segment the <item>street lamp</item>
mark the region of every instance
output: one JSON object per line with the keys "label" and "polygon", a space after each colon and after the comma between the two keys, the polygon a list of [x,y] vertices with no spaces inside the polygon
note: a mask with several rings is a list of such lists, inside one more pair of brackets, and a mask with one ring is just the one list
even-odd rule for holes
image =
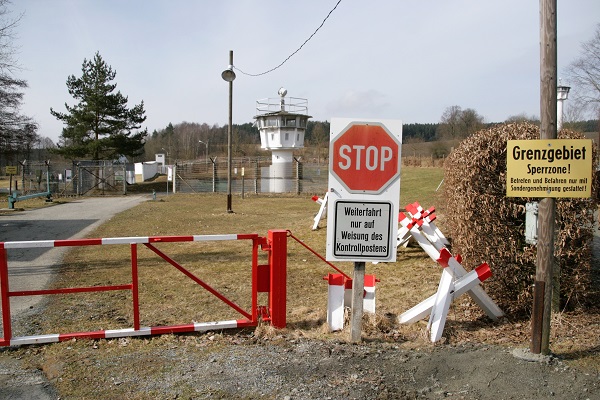
{"label": "street lamp", "polygon": [[208,140],[205,142],[201,140],[200,140],[197,142],[204,144],[205,144],[206,148],[206,156],[205,163],[208,169],[208,149],[209,143],[208,145],[209,140]]}
{"label": "street lamp", "polygon": [[559,86],[557,86],[557,131],[561,131],[563,120],[563,102],[568,99],[568,95],[570,90],[570,86],[562,86],[559,82]]}
{"label": "street lamp", "polygon": [[233,85],[236,75],[233,69],[233,51],[230,49],[229,56],[229,65],[221,74],[222,79],[229,83],[229,117],[228,121],[227,144],[227,161],[228,165],[227,178],[227,213],[233,213],[232,206],[231,183],[232,161],[231,147],[232,145],[232,105]]}

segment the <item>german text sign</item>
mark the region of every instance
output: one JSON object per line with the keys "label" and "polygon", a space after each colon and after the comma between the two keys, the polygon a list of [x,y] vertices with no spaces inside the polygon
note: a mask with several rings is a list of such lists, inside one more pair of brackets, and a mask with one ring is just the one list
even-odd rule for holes
{"label": "german text sign", "polygon": [[18,172],[17,173],[18,167],[16,166],[5,166],[6,174],[11,175],[16,175]]}
{"label": "german text sign", "polygon": [[541,197],[564,198],[586,198],[591,196],[592,176],[592,140],[584,139],[554,139],[550,140],[507,140],[507,155],[506,196],[511,197]]}
{"label": "german text sign", "polygon": [[333,256],[339,259],[353,259],[386,260],[390,258],[392,249],[389,242],[389,238],[392,234],[392,213],[393,207],[391,202],[373,202],[338,200],[335,204],[335,223]]}

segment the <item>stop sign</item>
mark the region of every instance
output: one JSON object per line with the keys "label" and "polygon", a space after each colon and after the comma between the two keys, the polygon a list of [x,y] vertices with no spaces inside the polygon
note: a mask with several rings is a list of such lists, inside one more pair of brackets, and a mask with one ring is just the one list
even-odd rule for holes
{"label": "stop sign", "polygon": [[345,188],[351,193],[379,194],[391,183],[398,179],[400,175],[400,144],[396,137],[382,124],[376,123],[351,123],[336,137],[331,141],[331,154],[330,171]]}

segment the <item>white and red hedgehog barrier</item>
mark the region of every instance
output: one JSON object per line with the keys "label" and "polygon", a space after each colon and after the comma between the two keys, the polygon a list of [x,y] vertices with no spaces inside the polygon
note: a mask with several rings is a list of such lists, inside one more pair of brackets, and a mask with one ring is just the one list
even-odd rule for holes
{"label": "white and red hedgehog barrier", "polygon": [[315,216],[313,222],[312,230],[317,230],[319,227],[319,222],[325,217],[327,212],[327,208],[328,192],[323,196],[325,197],[321,198],[315,195],[312,198],[313,201],[320,205],[320,208],[318,212]]}
{"label": "white and red hedgehog barrier", "polygon": [[430,315],[428,326],[431,341],[436,343],[441,337],[450,305],[453,299],[464,293],[468,294],[484,311],[491,319],[495,320],[504,315],[502,311],[486,293],[479,284],[491,276],[491,271],[485,262],[472,271],[468,273],[460,263],[460,256],[454,257],[442,242],[443,235],[437,234],[438,229],[431,226],[436,216],[429,212],[425,218],[420,209],[409,206],[407,209],[413,216],[412,220],[403,213],[399,213],[399,221],[403,228],[407,229],[410,234],[427,254],[435,261],[439,263],[443,268],[437,292],[430,297],[399,316],[399,323],[411,323]]}
{"label": "white and red hedgehog barrier", "polygon": [[[336,271],[338,273],[328,273],[323,279],[328,281],[328,295],[327,318],[328,325],[331,331],[335,331],[342,330],[344,326],[344,309],[351,306],[352,290],[352,278],[323,257],[301,240],[295,236],[288,230],[288,236],[296,241]],[[364,280],[363,311],[370,313],[375,313],[376,302],[375,293],[376,282],[380,281],[373,275],[365,275]]]}
{"label": "white and red hedgehog barrier", "polygon": [[[344,311],[346,307],[351,307],[352,299],[352,280],[348,275],[341,273],[335,274],[329,273],[323,279],[328,281],[328,291],[327,318],[328,326],[331,331],[338,331],[344,329]],[[363,311],[372,314],[376,313],[376,298],[375,294],[376,282],[380,281],[373,275],[364,275],[364,282],[363,305]]]}
{"label": "white and red hedgehog barrier", "polygon": [[448,240],[434,222],[436,218],[435,213],[435,207],[431,207],[427,210],[423,209],[418,202],[416,202],[406,206],[406,210],[411,214],[413,218],[422,219],[430,227],[434,234],[435,240],[440,242],[443,246],[449,246],[450,244]]}
{"label": "white and red hedgehog barrier", "polygon": [[[69,340],[75,338],[112,338],[213,330],[218,329],[257,326],[260,320],[267,321],[276,328],[285,328],[286,322],[287,230],[270,230],[267,237],[261,237],[256,234],[205,235],[180,236],[132,237],[69,240],[18,241],[0,242],[0,294],[2,309],[3,337],[0,341],[0,346],[48,343]],[[130,245],[131,251],[131,283],[115,285],[37,290],[14,291],[10,289],[9,278],[8,251],[15,249],[63,247],[106,245]],[[10,302],[11,297],[46,295],[56,295],[74,293],[107,291],[128,290],[132,291],[133,313],[133,328],[61,334],[47,334],[18,337],[12,337]],[[137,247],[142,244],[241,315],[241,319],[167,326],[145,327],[140,326],[139,303],[138,266]],[[228,240],[248,240],[252,242],[251,257],[252,261],[251,296],[251,310],[245,310],[179,264],[156,247],[156,243],[223,241]],[[268,264],[258,265],[258,249],[268,252]],[[268,293],[268,306],[258,306],[258,293]]]}

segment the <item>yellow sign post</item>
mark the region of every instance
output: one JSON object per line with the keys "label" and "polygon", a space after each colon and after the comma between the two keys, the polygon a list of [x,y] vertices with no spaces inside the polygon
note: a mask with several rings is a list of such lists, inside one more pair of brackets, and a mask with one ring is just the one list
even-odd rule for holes
{"label": "yellow sign post", "polygon": [[18,172],[18,167],[16,166],[6,166],[5,169],[7,175],[16,175]]}
{"label": "yellow sign post", "polygon": [[506,193],[507,197],[587,198],[591,197],[592,177],[592,140],[584,139],[550,139],[546,140],[507,140],[507,160]]}

